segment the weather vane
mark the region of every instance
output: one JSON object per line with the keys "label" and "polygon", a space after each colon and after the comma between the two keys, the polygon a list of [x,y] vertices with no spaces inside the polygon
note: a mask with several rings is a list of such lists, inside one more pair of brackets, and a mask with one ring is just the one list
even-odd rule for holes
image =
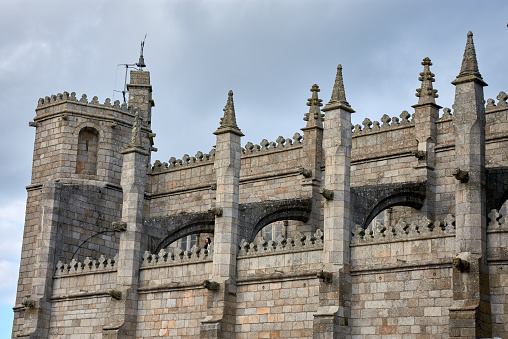
{"label": "weather vane", "polygon": [[146,67],[146,63],[145,65],[144,60],[143,54],[144,46],[147,34],[146,33],[144,39],[141,43],[140,53],[139,62],[135,65],[137,66],[142,69],[142,68]]}
{"label": "weather vane", "polygon": [[[142,42],[141,41],[140,55],[138,63],[134,64],[118,64],[117,67],[117,72],[118,70],[118,66],[125,66],[125,74],[124,85],[124,89],[121,91],[114,90],[114,92],[121,92],[123,96],[123,100],[125,104],[126,102],[127,85],[127,81],[128,69],[130,68],[134,68],[134,69],[138,68],[138,70],[142,71],[144,67],[146,67],[143,54],[145,42],[147,35],[146,33],[145,36]],[[115,87],[116,89],[116,85],[115,83]]]}

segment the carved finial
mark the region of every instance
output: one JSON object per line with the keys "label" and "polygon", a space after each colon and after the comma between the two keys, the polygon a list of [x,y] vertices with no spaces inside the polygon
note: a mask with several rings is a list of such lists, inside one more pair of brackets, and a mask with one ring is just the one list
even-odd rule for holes
{"label": "carved finial", "polygon": [[350,104],[347,102],[345,92],[342,73],[342,66],[340,63],[337,67],[337,71],[335,80],[330,100],[327,104],[323,109],[323,111],[330,110],[336,108],[346,108],[349,112],[354,113],[354,110],[352,110]]}
{"label": "carved finial", "polygon": [[479,71],[478,66],[473,40],[473,34],[470,30],[467,35],[467,41],[463,57],[460,73],[452,83],[453,84],[457,84],[466,81],[475,80],[484,86],[488,85],[483,81],[483,80]]}
{"label": "carved finial", "polygon": [[141,147],[141,124],[140,109],[136,108],[134,121],[132,129],[130,141],[129,146],[134,147]]}
{"label": "carved finial", "polygon": [[416,90],[417,91],[416,95],[419,99],[418,104],[436,103],[434,99],[438,97],[436,88],[434,90],[432,84],[435,80],[434,77],[435,75],[430,71],[430,67],[432,64],[430,58],[426,57],[421,64],[424,66],[424,70],[420,74],[419,81],[421,81],[421,88]]}
{"label": "carved finial", "polygon": [[306,127],[323,127],[323,120],[324,116],[321,112],[322,100],[318,98],[318,92],[320,92],[319,86],[317,84],[313,84],[310,90],[312,93],[312,97],[308,99],[307,106],[309,106],[309,112],[304,114],[304,121],[308,121]]}
{"label": "carved finial", "polygon": [[220,121],[220,126],[214,134],[220,134],[223,130],[224,132],[228,131],[244,136],[237,125],[233,99],[233,92],[231,89],[228,93],[228,97],[227,102],[224,109],[223,108],[224,114]]}

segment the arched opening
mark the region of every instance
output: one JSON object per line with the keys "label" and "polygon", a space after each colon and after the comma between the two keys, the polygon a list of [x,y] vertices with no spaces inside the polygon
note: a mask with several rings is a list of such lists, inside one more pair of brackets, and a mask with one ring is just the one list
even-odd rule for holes
{"label": "arched opening", "polygon": [[261,240],[264,240],[265,244],[273,240],[276,244],[278,236],[282,236],[285,238],[291,238],[295,236],[298,232],[308,237],[309,237],[314,233],[315,229],[309,225],[302,221],[296,220],[278,220],[270,223],[261,228],[254,237],[253,242],[259,244]]}
{"label": "arched opening", "polygon": [[78,148],[77,153],[76,172],[77,174],[92,175],[97,175],[97,160],[99,139],[99,135],[98,131],[93,128],[85,127],[80,132],[78,138]]}
{"label": "arched opening", "polygon": [[205,239],[209,237],[213,245],[213,233],[196,233],[194,234],[190,234],[180,238],[167,245],[166,250],[172,252],[176,250],[190,251],[194,246],[201,248],[205,248]]}

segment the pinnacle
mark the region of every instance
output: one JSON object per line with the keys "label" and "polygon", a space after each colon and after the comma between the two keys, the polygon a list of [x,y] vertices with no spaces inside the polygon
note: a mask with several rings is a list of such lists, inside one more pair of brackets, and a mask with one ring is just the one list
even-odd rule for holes
{"label": "pinnacle", "polygon": [[227,102],[223,110],[225,115],[221,118],[219,127],[215,134],[219,134],[222,131],[229,131],[244,136],[237,125],[233,97],[233,91],[229,89]]}
{"label": "pinnacle", "polygon": [[416,95],[419,99],[418,104],[422,104],[433,103],[435,104],[435,98],[438,98],[437,90],[433,88],[432,82],[435,82],[434,75],[430,70],[430,66],[432,65],[431,59],[427,57],[423,59],[421,64],[424,66],[424,70],[420,74],[419,81],[421,81],[421,88],[417,89]]}
{"label": "pinnacle", "polygon": [[307,122],[306,128],[313,127],[323,127],[323,119],[324,115],[321,112],[320,108],[323,104],[322,103],[322,99],[318,99],[318,92],[320,92],[319,86],[317,84],[313,84],[310,90],[312,93],[312,97],[308,99],[307,106],[309,106],[309,112],[304,114],[304,121],[308,121]]}
{"label": "pinnacle", "polygon": [[336,108],[339,106],[349,111],[354,112],[351,108],[350,104],[347,102],[345,92],[342,73],[342,66],[340,63],[337,67],[337,71],[332,93],[330,100],[327,104],[323,109],[324,111]]}
{"label": "pinnacle", "polygon": [[460,72],[452,84],[456,84],[462,82],[470,80],[475,80],[479,81],[482,85],[486,86],[486,84],[483,80],[478,68],[478,64],[473,40],[473,34],[470,30],[467,34],[467,40]]}

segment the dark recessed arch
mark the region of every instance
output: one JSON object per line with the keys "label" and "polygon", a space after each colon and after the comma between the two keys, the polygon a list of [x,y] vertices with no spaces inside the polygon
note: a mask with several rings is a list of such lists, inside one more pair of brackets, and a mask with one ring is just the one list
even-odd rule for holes
{"label": "dark recessed arch", "polygon": [[371,185],[352,187],[351,190],[352,218],[354,223],[366,228],[375,217],[382,211],[387,208],[395,206],[408,206],[417,209],[421,209],[424,203],[426,195],[426,182],[419,182],[417,183],[399,183],[379,185]]}

